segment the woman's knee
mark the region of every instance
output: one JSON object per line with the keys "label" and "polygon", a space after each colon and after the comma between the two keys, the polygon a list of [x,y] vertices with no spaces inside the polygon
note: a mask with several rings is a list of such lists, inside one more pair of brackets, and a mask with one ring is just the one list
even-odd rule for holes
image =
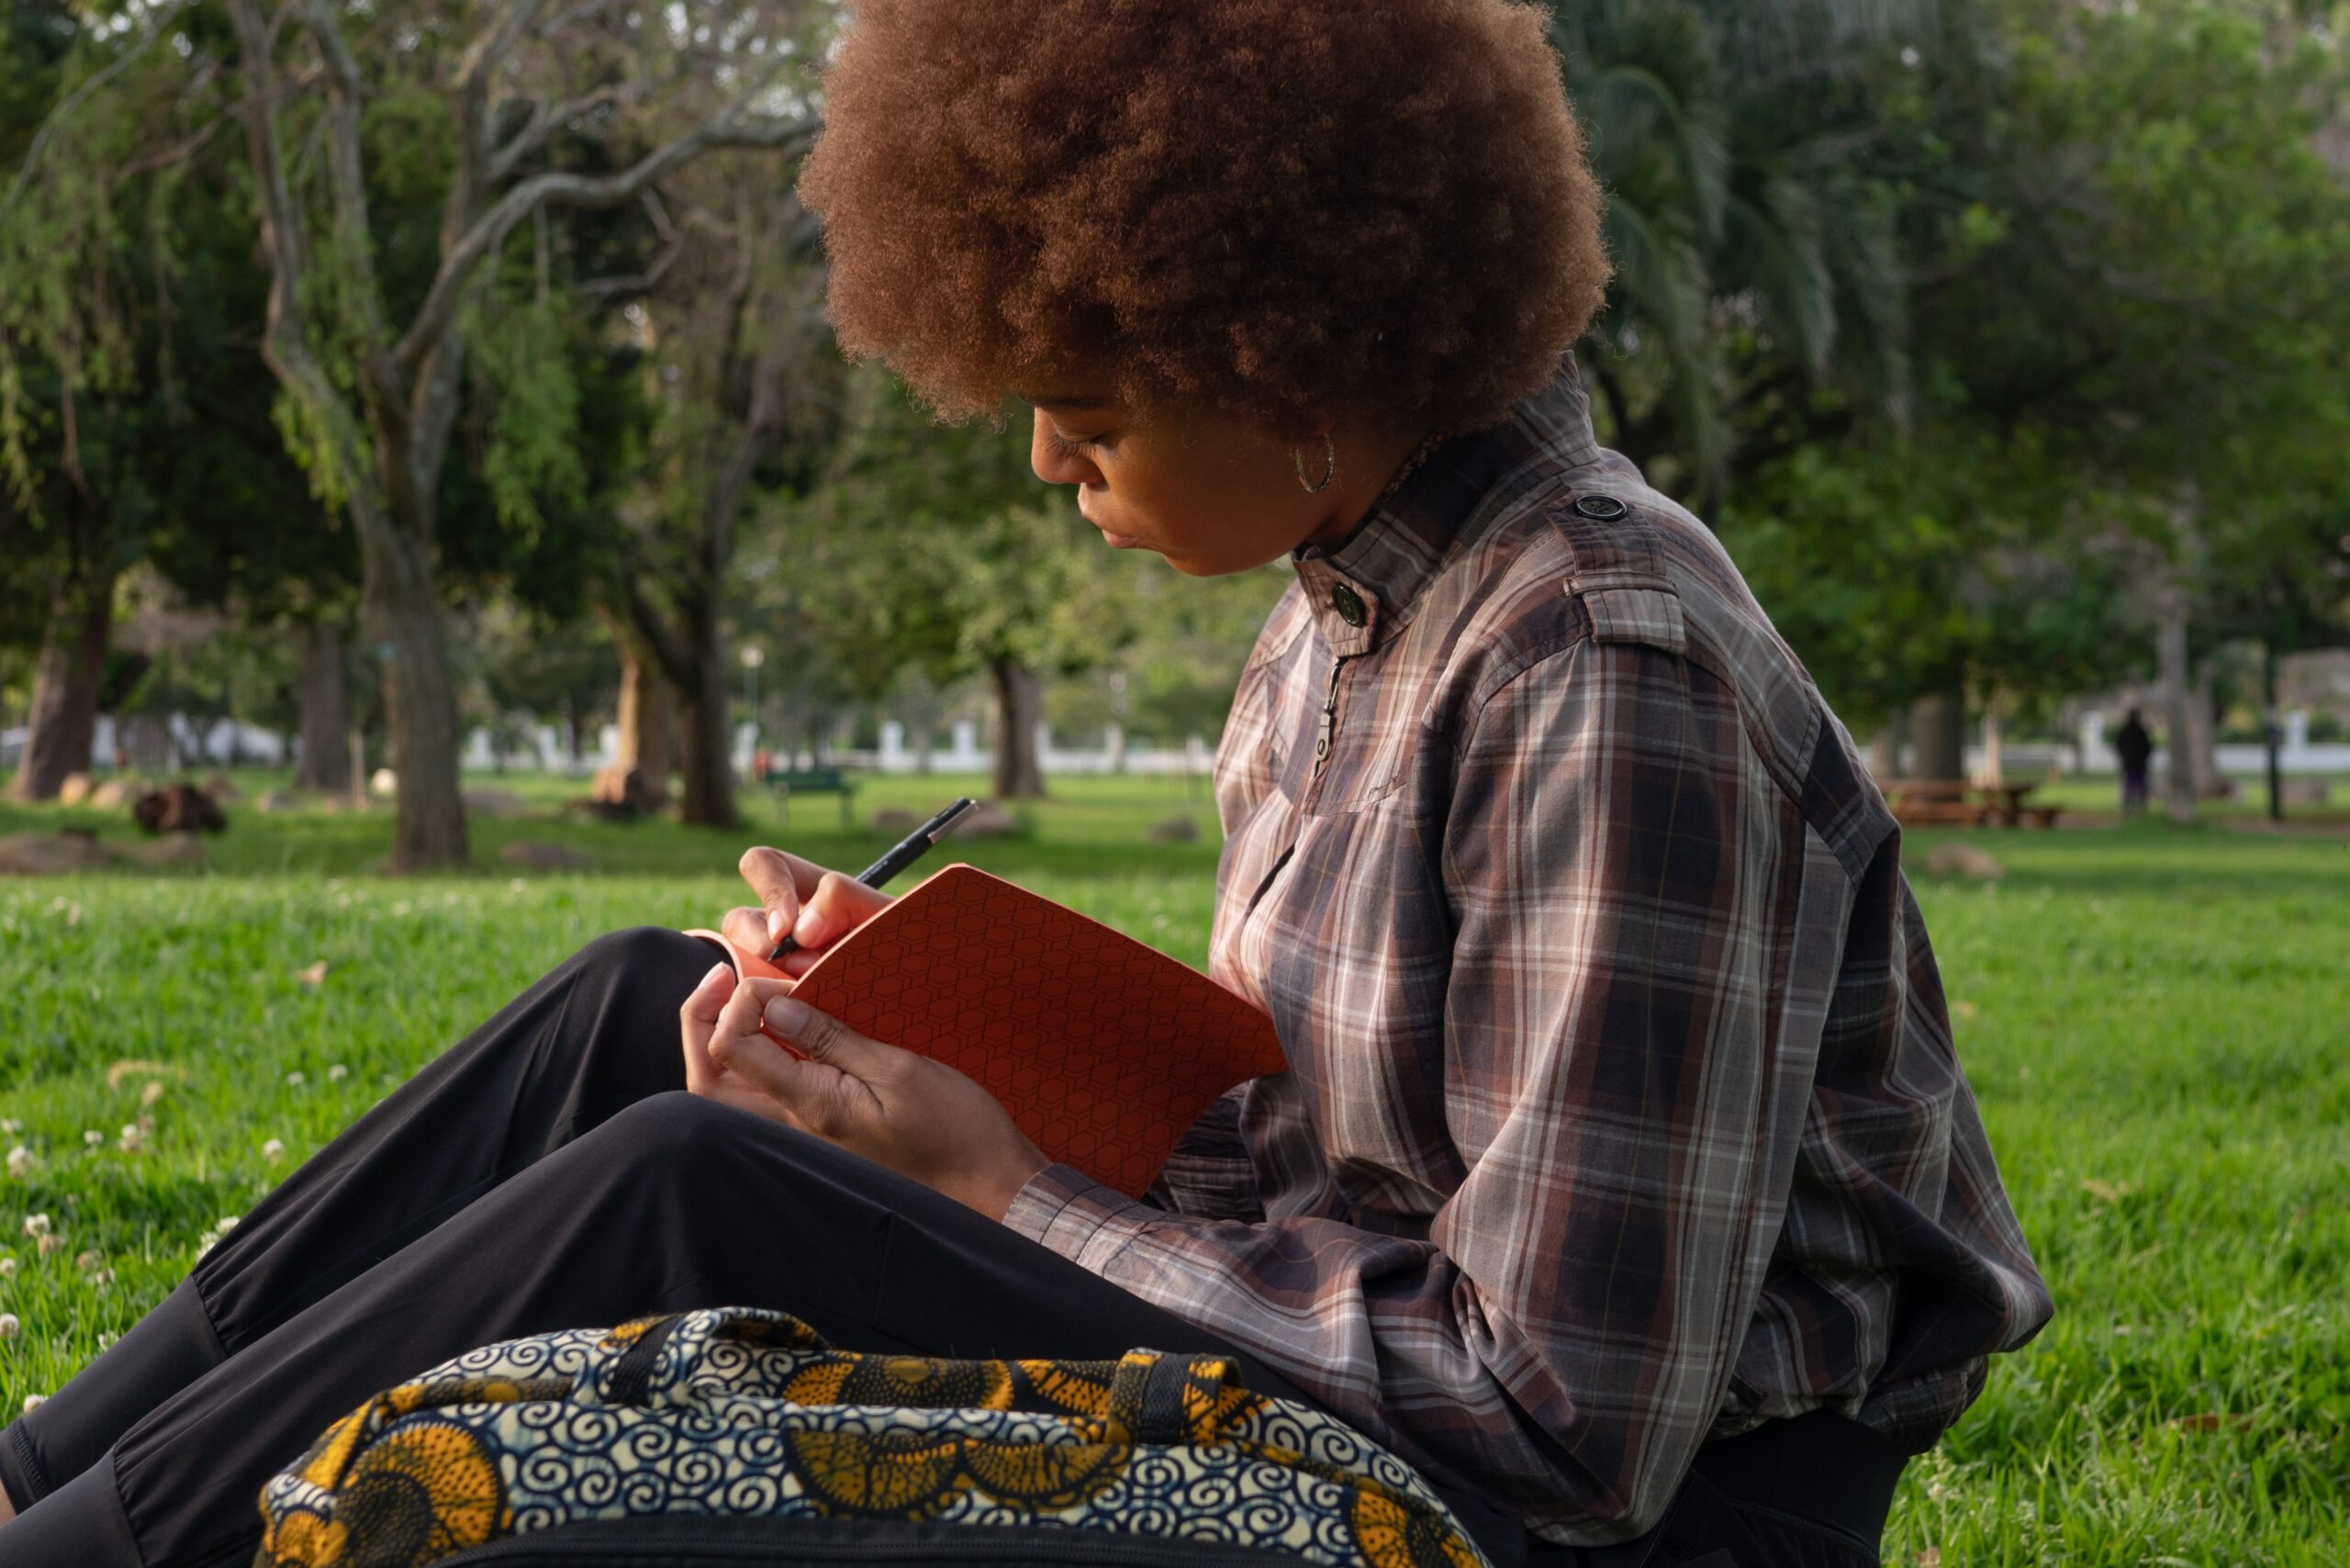
{"label": "woman's knee", "polygon": [[647,977],[666,980],[681,976],[688,988],[722,957],[714,946],[673,928],[643,925],[610,932],[588,942],[572,958],[571,966],[594,972],[632,978]]}
{"label": "woman's knee", "polygon": [[735,1107],[680,1090],[650,1094],[621,1109],[579,1141],[595,1147],[582,1155],[616,1170],[692,1182],[710,1176],[713,1168],[741,1162],[743,1149],[755,1145],[789,1144],[807,1137]]}

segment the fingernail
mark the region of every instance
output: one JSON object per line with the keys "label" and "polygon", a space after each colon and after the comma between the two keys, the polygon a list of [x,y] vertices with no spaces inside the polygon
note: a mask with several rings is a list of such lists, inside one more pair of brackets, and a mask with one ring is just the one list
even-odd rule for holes
{"label": "fingernail", "polygon": [[794,1038],[804,1028],[811,1014],[810,1006],[785,996],[769,1001],[763,1012],[767,1023],[787,1039]]}
{"label": "fingernail", "polygon": [[792,933],[802,946],[813,946],[823,937],[825,923],[822,915],[812,907],[802,911]]}
{"label": "fingernail", "polygon": [[781,912],[770,912],[767,926],[768,934],[771,942],[780,942],[790,929],[789,924],[786,921]]}
{"label": "fingernail", "polygon": [[699,984],[707,986],[722,972],[732,974],[731,966],[722,961],[713,965],[711,970],[707,972]]}

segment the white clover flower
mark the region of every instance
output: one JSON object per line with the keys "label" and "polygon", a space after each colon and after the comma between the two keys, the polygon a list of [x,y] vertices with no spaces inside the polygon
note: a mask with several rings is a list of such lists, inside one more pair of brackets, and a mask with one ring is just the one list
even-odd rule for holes
{"label": "white clover flower", "polygon": [[20,1121],[14,1119],[0,1119],[0,1136],[13,1137],[21,1132],[22,1125]]}
{"label": "white clover flower", "polygon": [[136,1123],[124,1125],[120,1131],[118,1142],[120,1149],[127,1153],[139,1152],[142,1146],[143,1135],[141,1128]]}
{"label": "white clover flower", "polygon": [[298,1087],[306,1083],[306,1076],[301,1070],[293,1070],[286,1074],[285,1081],[290,1086]]}
{"label": "white clover flower", "polygon": [[13,1254],[0,1255],[0,1277],[13,1276],[17,1271],[17,1262]]}
{"label": "white clover flower", "polygon": [[14,1338],[19,1331],[21,1326],[18,1318],[13,1314],[0,1313],[0,1341]]}
{"label": "white clover flower", "polygon": [[103,1133],[95,1129],[86,1129],[83,1135],[85,1146],[95,1148],[103,1144],[105,1140]]}
{"label": "white clover flower", "polygon": [[10,1150],[6,1158],[6,1172],[11,1179],[21,1180],[26,1177],[33,1162],[34,1158],[29,1149],[22,1146],[17,1146]]}
{"label": "white clover flower", "polygon": [[29,1415],[46,1403],[47,1395],[33,1394],[26,1396],[22,1405],[23,1413]]}
{"label": "white clover flower", "polygon": [[226,1215],[217,1220],[215,1228],[224,1235],[240,1224],[240,1215]]}
{"label": "white clover flower", "polygon": [[29,1237],[42,1237],[51,1230],[51,1217],[44,1212],[27,1215],[23,1223],[24,1233]]}
{"label": "white clover flower", "polygon": [[283,1155],[285,1148],[284,1141],[272,1137],[262,1146],[262,1154],[265,1159],[274,1161]]}
{"label": "white clover flower", "polygon": [[330,1081],[341,1081],[348,1076],[348,1068],[341,1064],[334,1064],[328,1069],[328,1077]]}
{"label": "white clover flower", "polygon": [[87,1249],[78,1255],[74,1260],[77,1271],[86,1273],[97,1268],[103,1261],[103,1253],[96,1249]]}
{"label": "white clover flower", "polygon": [[64,1237],[53,1234],[43,1234],[38,1239],[37,1249],[39,1255],[45,1257],[60,1249],[66,1244]]}

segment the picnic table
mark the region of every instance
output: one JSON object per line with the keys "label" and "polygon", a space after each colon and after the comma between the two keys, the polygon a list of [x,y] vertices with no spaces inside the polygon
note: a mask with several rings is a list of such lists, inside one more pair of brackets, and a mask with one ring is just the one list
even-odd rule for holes
{"label": "picnic table", "polygon": [[1902,825],[1990,825],[2053,827],[2061,812],[2062,807],[2026,804],[2026,798],[2042,786],[2037,782],[1983,786],[1960,780],[1896,779],[1883,785],[1884,795]]}

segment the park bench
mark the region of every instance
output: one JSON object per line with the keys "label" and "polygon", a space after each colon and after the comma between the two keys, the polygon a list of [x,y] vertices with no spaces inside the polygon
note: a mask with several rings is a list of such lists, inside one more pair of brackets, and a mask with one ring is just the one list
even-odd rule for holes
{"label": "park bench", "polygon": [[2040,787],[2037,783],[1979,786],[1955,780],[1891,780],[1883,789],[1888,804],[1902,825],[2022,825],[2027,822],[2040,828],[2053,828],[2061,814],[2061,807],[2025,805],[2025,797]]}
{"label": "park bench", "polygon": [[781,803],[784,823],[789,824],[789,802],[794,796],[833,794],[840,797],[843,829],[854,826],[853,799],[858,786],[836,767],[780,772],[770,776],[769,782]]}
{"label": "park bench", "polygon": [[1905,826],[1951,824],[1979,827],[1985,824],[1991,813],[1991,808],[1969,799],[1973,788],[1962,780],[1888,780],[1884,789],[1886,798],[1897,821]]}

